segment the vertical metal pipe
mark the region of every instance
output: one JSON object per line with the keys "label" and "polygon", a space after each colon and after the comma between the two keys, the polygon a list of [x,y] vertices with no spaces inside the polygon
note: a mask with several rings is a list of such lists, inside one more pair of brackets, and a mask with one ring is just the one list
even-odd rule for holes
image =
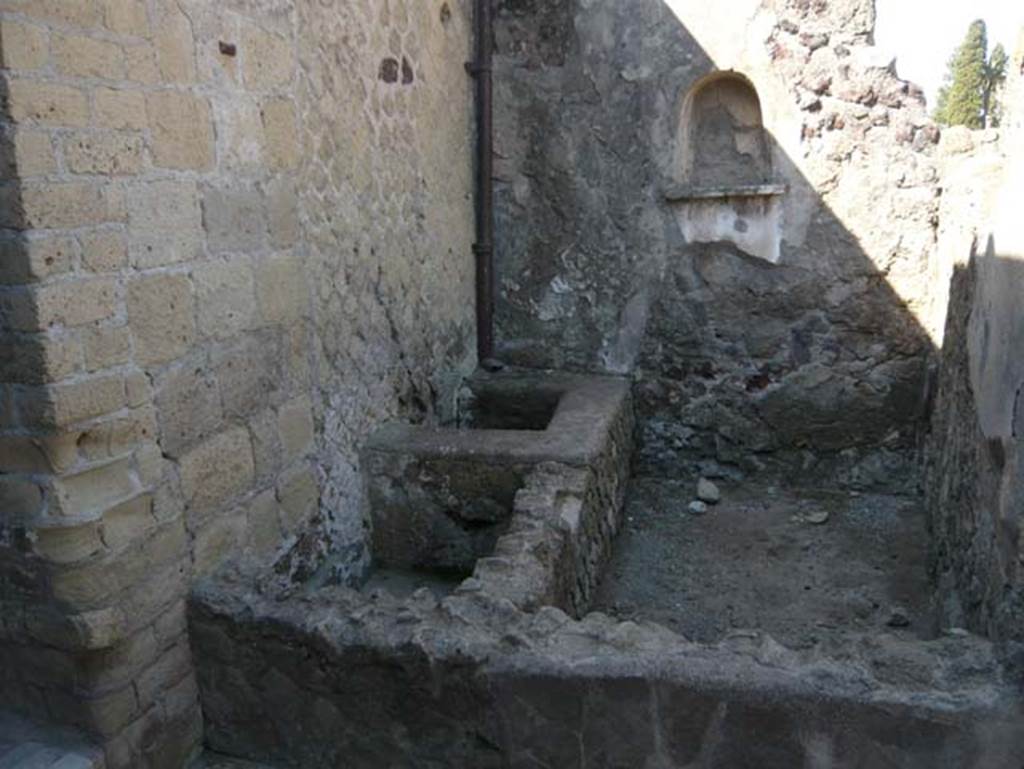
{"label": "vertical metal pipe", "polygon": [[493,34],[491,0],[477,0],[475,13],[476,21],[476,62],[469,68],[476,79],[477,141],[476,241],[472,249],[475,255],[476,287],[477,350],[479,365],[490,368],[494,362],[494,263],[493,178],[493,92],[492,88]]}

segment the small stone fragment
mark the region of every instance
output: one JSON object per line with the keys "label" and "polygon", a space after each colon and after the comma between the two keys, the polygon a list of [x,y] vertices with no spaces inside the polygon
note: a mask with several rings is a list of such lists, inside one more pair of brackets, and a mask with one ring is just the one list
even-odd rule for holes
{"label": "small stone fragment", "polygon": [[689,512],[694,515],[703,515],[707,513],[709,507],[702,501],[696,500],[691,502],[688,508]]}
{"label": "small stone fragment", "polygon": [[858,618],[863,620],[867,619],[873,614],[877,607],[875,603],[865,596],[861,595],[855,595],[847,598],[848,605],[853,614]]}
{"label": "small stone fragment", "polygon": [[714,483],[707,479],[701,478],[698,483],[697,490],[697,496],[700,501],[710,504],[717,504],[721,499],[721,494],[719,489]]}
{"label": "small stone fragment", "polygon": [[803,518],[805,522],[814,525],[822,525],[828,522],[830,515],[827,511],[818,511],[807,515]]}
{"label": "small stone fragment", "polygon": [[891,611],[890,616],[887,622],[887,626],[894,628],[904,628],[909,627],[911,623],[907,612],[903,607],[895,606]]}

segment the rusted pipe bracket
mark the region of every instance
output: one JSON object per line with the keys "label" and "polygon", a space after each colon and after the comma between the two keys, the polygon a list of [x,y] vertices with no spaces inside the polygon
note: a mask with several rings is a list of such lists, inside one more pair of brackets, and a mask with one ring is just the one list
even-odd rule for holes
{"label": "rusted pipe bracket", "polygon": [[465,62],[464,67],[468,75],[475,78],[484,73],[493,73],[493,67],[487,65],[483,65],[476,62]]}

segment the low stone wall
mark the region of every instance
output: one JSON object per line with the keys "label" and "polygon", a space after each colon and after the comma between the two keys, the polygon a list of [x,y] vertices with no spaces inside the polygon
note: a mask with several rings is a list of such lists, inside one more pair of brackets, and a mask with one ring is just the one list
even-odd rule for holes
{"label": "low stone wall", "polygon": [[787,651],[767,637],[740,634],[716,647],[701,647],[656,626],[619,622],[595,613],[577,622],[555,607],[524,614],[507,601],[481,594],[453,596],[439,601],[426,589],[403,601],[382,593],[368,597],[341,586],[286,600],[252,591],[250,579],[227,575],[195,592],[189,613],[210,747],[223,753],[298,769],[340,766],[374,769],[384,766],[467,768],[702,766],[711,769],[884,766],[974,768],[1012,766],[1024,747],[1024,734],[1014,694],[988,644],[964,636],[910,644],[885,636],[858,639],[833,658]]}
{"label": "low stone wall", "polygon": [[[634,431],[627,386],[622,382],[615,409],[602,411],[603,439],[587,463],[540,461],[527,473],[515,499],[508,530],[453,595],[440,599],[426,587],[403,599],[386,591],[284,584],[241,563],[202,583],[192,594],[189,619],[210,748],[226,754],[297,769],[407,767],[662,767],[699,765],[710,769],[880,766],[977,768],[1009,765],[1024,747],[1015,675],[1006,669],[991,644],[960,633],[929,642],[907,642],[890,635],[850,636],[841,643],[796,653],[757,632],[738,632],[717,646],[698,646],[658,625],[620,621],[585,610],[618,526]],[[472,442],[474,430],[451,439]],[[560,413],[573,413],[572,403],[561,403]],[[535,431],[532,441],[550,440]]]}

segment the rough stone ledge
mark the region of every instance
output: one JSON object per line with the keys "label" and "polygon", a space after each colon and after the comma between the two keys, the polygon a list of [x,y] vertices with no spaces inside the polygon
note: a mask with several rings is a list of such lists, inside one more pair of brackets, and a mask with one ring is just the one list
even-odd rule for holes
{"label": "rough stone ledge", "polygon": [[689,186],[675,186],[667,187],[664,194],[666,201],[671,202],[684,202],[698,200],[712,200],[733,198],[766,197],[776,197],[788,193],[788,185],[784,183],[767,183],[744,185],[697,187]]}
{"label": "rough stone ledge", "polygon": [[555,391],[561,396],[553,418],[546,430],[507,430],[436,428],[396,424],[384,426],[367,441],[365,451],[370,452],[399,453],[450,459],[464,458],[498,464],[557,462],[575,466],[589,465],[604,450],[611,424],[630,397],[630,383],[626,378],[576,375],[539,371],[516,371],[477,375],[470,383],[471,388],[507,389],[510,394],[528,386],[539,391]]}
{"label": "rough stone ledge", "polygon": [[[794,652],[759,633],[741,633],[715,646],[696,645],[660,626],[619,621],[595,612],[576,622],[554,607],[525,614],[506,601],[482,594],[438,599],[424,590],[403,601],[382,593],[366,596],[345,588],[331,588],[294,600],[256,593],[250,578],[237,571],[201,585],[193,595],[189,614],[211,747],[230,753],[287,766],[319,767],[345,754],[354,766],[375,766],[386,757],[417,768],[441,759],[453,767],[560,765],[584,740],[587,756],[614,755],[631,745],[636,765],[679,766],[684,756],[709,755],[706,767],[738,767],[728,745],[741,733],[746,757],[758,756],[762,767],[802,766],[820,748],[847,758],[828,766],[861,766],[888,759],[906,767],[997,767],[1024,748],[1019,691],[990,644],[973,637],[949,637],[930,642],[908,642],[892,637],[850,637],[841,649]],[[265,719],[275,722],[273,737],[252,734]],[[355,695],[376,690],[374,706]],[[659,744],[658,734],[672,734],[671,745]],[[523,759],[526,748],[539,764]],[[581,766],[616,765],[592,761]]]}

